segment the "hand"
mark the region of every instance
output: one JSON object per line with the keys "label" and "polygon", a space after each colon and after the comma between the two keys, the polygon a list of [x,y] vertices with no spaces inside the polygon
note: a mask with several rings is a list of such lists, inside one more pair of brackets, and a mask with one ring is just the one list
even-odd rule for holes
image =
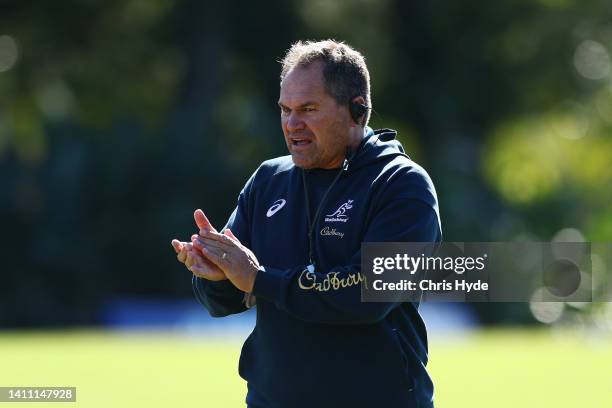
{"label": "hand", "polygon": [[193,246],[202,252],[205,257],[219,267],[231,282],[239,289],[247,293],[252,292],[256,275],[260,267],[259,263],[252,251],[240,243],[240,242],[228,228],[223,234],[207,229],[203,229],[199,236],[192,237]]}
{"label": "hand", "polygon": [[204,257],[202,255],[197,249],[193,247],[192,243],[184,242],[174,239],[172,241],[172,245],[177,255],[179,262],[184,263],[191,272],[197,277],[213,281],[225,280],[227,278],[221,269],[220,269],[213,263]]}
{"label": "hand", "polygon": [[[204,257],[198,249],[194,248],[192,243],[182,242],[175,239],[171,243],[175,250],[179,262],[184,263],[191,272],[197,277],[214,281],[224,280],[227,279],[222,270],[213,263]],[[199,209],[194,212],[194,220],[200,231],[210,230],[215,232],[217,231],[208,220],[202,210]],[[191,237],[193,241],[194,236]]]}

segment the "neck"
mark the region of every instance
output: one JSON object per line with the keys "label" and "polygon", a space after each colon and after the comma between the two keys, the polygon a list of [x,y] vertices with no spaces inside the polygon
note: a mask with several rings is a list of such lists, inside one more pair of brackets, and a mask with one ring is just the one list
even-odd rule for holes
{"label": "neck", "polygon": [[366,134],[366,127],[356,126],[350,130],[349,141],[348,147],[350,147],[353,153],[354,152],[355,152],[364,138]]}
{"label": "neck", "polygon": [[[349,129],[349,139],[348,143],[345,147],[350,147],[351,155],[355,154],[360,144],[365,137],[366,133],[366,129],[359,126]],[[337,158],[331,163],[326,166],[318,167],[324,169],[336,169],[342,167],[342,166],[346,157],[344,153],[342,156]]]}

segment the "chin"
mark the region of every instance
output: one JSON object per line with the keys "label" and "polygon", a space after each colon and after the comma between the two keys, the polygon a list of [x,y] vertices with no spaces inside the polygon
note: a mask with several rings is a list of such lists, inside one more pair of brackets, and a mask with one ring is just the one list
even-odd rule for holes
{"label": "chin", "polygon": [[299,168],[307,170],[312,168],[312,166],[308,164],[310,163],[299,161],[293,160],[294,165]]}
{"label": "chin", "polygon": [[295,166],[299,168],[305,169],[309,169],[313,168],[313,164],[310,160],[304,159],[296,158],[296,156],[292,154],[292,160]]}

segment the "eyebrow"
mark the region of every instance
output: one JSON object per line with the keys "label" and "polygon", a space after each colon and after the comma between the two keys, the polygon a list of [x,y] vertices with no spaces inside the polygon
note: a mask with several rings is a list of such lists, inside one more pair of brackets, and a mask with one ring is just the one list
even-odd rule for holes
{"label": "eyebrow", "polygon": [[[314,105],[318,105],[318,103],[313,101],[308,101],[306,102],[301,104],[296,108],[298,109],[303,108],[307,106]],[[282,107],[286,108],[291,109],[285,105],[281,102],[279,100],[278,105],[279,107],[284,108]]]}

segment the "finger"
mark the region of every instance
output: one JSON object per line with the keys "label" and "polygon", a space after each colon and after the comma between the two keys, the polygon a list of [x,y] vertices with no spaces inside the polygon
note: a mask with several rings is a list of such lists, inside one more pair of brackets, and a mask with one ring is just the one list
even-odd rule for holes
{"label": "finger", "polygon": [[223,234],[227,236],[235,242],[239,244],[240,244],[240,240],[236,237],[230,229],[226,229]]}
{"label": "finger", "polygon": [[229,248],[239,247],[238,243],[234,242],[231,238],[227,237],[223,238],[224,239],[210,237],[206,231],[206,236],[204,237],[197,235],[192,239],[192,244],[195,245],[197,244],[202,245],[213,245],[219,247],[219,246],[224,248],[231,249]]}
{"label": "finger", "polygon": [[171,243],[174,249],[177,254],[182,250],[183,244],[182,242],[176,239],[172,239]]}
{"label": "finger", "polygon": [[188,251],[194,246],[190,243],[184,243],[183,241],[182,245],[183,244],[182,248],[180,252],[177,256],[177,258],[181,263],[185,263],[187,257]]}
{"label": "finger", "polygon": [[199,264],[195,264],[188,268],[191,272],[197,273],[201,275],[206,275],[208,272],[208,268],[203,266],[197,265]]}
{"label": "finger", "polygon": [[201,238],[214,240],[232,245],[237,246],[236,244],[231,237],[227,236],[227,235],[216,232],[210,231],[204,231],[204,233],[200,236],[203,237]]}
{"label": "finger", "polygon": [[206,278],[212,275],[212,269],[208,267],[195,264],[188,269],[193,273],[196,273],[199,277]]}
{"label": "finger", "polygon": [[216,267],[212,268],[200,267],[195,265],[189,270],[197,277],[209,280],[214,281],[226,280],[227,278],[223,271]]}
{"label": "finger", "polygon": [[197,235],[193,235],[192,238],[192,244],[197,250],[201,251],[203,246],[205,245],[205,243],[202,238],[201,238]]}
{"label": "finger", "polygon": [[199,277],[215,280],[225,279],[225,276],[222,270],[216,265],[205,257],[194,248],[189,251],[185,251],[186,262],[185,263],[188,269]]}
{"label": "finger", "polygon": [[186,259],[185,264],[189,270],[194,265],[194,261],[192,256],[191,255],[192,251],[187,251]]}
{"label": "finger", "polygon": [[204,265],[213,266],[215,266],[203,256],[201,252],[197,251],[194,246],[194,248],[190,251],[189,252],[189,256],[191,259],[193,264],[195,264],[200,266]]}
{"label": "finger", "polygon": [[217,267],[209,261],[208,261],[203,257],[195,249],[191,249],[193,250],[188,251],[186,263],[185,264],[190,271],[195,265],[200,268],[206,266]]}
{"label": "finger", "polygon": [[196,224],[200,230],[208,230],[212,231],[217,232],[217,231],[210,222],[201,209],[197,209],[194,213],[194,219]]}
{"label": "finger", "polygon": [[191,237],[191,242],[193,246],[193,248],[197,251],[201,251],[201,250],[197,244],[196,246],[197,241],[200,236],[201,235],[195,234],[194,233]]}
{"label": "finger", "polygon": [[192,242],[195,248],[201,251],[206,247],[211,248],[216,248],[222,251],[227,252],[231,251],[235,248],[237,248],[237,244],[230,242],[231,243],[222,242],[206,238],[198,237]]}
{"label": "finger", "polygon": [[[229,267],[230,263],[229,258],[230,260],[229,254],[217,248],[211,247],[203,247],[202,252],[204,256],[215,264],[221,269],[223,270]],[[224,259],[223,254],[227,254]]]}
{"label": "finger", "polygon": [[224,275],[223,271],[213,263],[207,260],[203,260],[203,262],[196,262],[188,269],[191,271],[198,274],[198,276],[208,278],[222,274]]}
{"label": "finger", "polygon": [[209,238],[206,238],[202,236],[197,234],[193,234],[191,237],[191,242],[192,244],[198,240],[206,240],[209,242],[218,242],[213,239]]}

